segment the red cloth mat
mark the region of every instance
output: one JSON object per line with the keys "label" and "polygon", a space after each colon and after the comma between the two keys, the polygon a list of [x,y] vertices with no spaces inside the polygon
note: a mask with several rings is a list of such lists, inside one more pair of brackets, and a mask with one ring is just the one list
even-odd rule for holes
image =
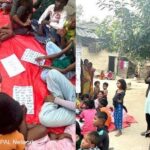
{"label": "red cloth mat", "polygon": [[[34,96],[34,102],[35,114],[33,115],[27,115],[27,119],[26,117],[28,123],[39,123],[38,116],[39,113],[45,97],[48,93],[46,85],[40,78],[41,70],[38,66],[22,61],[21,58],[26,48],[30,48],[31,49],[39,52],[43,54],[46,54],[46,52],[43,48],[34,38],[35,37],[26,36],[22,36],[18,35],[14,37],[7,40],[0,44],[0,59],[10,56],[10,55],[15,54],[19,59],[24,67],[25,67],[26,71],[14,77],[10,78],[4,68],[0,62],[0,71],[3,79],[2,84],[2,91],[5,92],[11,96],[12,96],[13,92],[13,87],[14,85],[21,86],[33,86]],[[0,13],[0,27],[10,23],[9,16],[7,15],[3,16],[1,12]],[[64,131],[64,127],[60,128],[50,128],[49,130],[50,132],[61,133]],[[71,80],[75,83],[75,79]]]}

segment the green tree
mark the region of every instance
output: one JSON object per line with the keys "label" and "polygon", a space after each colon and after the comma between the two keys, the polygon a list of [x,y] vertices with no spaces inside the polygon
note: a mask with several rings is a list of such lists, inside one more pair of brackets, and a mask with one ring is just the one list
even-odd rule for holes
{"label": "green tree", "polygon": [[103,21],[100,25],[97,33],[100,37],[101,41],[100,43],[102,48],[106,48],[111,51],[119,51],[120,55],[125,54],[132,57],[142,59],[150,58],[150,52],[149,54],[150,46],[150,1],[148,0],[132,0],[132,3],[126,3],[126,1],[110,0],[99,0],[98,5],[101,9],[108,9],[108,10],[113,12],[114,13],[114,17],[110,19],[110,18]]}

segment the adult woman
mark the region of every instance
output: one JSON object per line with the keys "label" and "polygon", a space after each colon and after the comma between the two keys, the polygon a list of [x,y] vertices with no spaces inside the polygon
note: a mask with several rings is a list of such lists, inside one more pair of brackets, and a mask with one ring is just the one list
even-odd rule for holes
{"label": "adult woman", "polygon": [[145,109],[145,113],[147,126],[147,130],[146,131],[141,133],[142,136],[150,137],[150,71],[149,71],[145,80],[145,83],[148,84],[148,88],[146,92],[146,98]]}
{"label": "adult woman", "polygon": [[93,96],[94,92],[93,87],[93,83],[95,68],[94,70],[93,65],[90,61],[88,64],[88,68],[91,78],[90,92],[90,95]]}
{"label": "adult woman", "polygon": [[86,94],[90,94],[91,82],[91,75],[89,71],[88,66],[89,61],[86,59],[85,58],[84,63],[82,66],[82,75],[83,73],[82,78],[82,84],[83,86],[82,91],[82,95]]}

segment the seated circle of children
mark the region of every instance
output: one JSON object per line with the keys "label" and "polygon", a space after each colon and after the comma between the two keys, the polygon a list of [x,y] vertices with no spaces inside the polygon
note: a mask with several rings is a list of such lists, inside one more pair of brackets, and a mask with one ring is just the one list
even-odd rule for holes
{"label": "seated circle of children", "polygon": [[[0,141],[4,139],[4,143],[0,143],[0,149],[6,150],[10,149],[21,150],[47,150],[51,149],[53,150],[57,149],[64,150],[75,150],[75,101],[76,97],[75,88],[75,46],[76,48],[75,33],[76,23],[75,10],[71,10],[70,15],[67,12],[70,6],[66,7],[71,0],[39,0],[35,1],[29,0],[0,0],[0,41],[1,59],[12,54],[16,55],[24,68],[24,72],[17,74],[15,78],[10,77],[7,73],[7,69],[1,66],[1,74],[3,78],[3,83],[0,75],[0,92],[6,92],[4,93],[0,93],[0,102],[1,104],[1,96],[6,98],[8,100],[13,101],[14,105],[10,107],[8,112],[4,109],[11,105],[9,102],[4,107],[4,104],[0,106],[0,117],[2,117],[5,113],[7,117],[1,119],[0,126],[0,130],[2,129],[7,130],[1,126],[7,127],[8,124],[8,134],[0,132]],[[40,54],[36,56],[34,60],[35,64],[28,60],[22,60],[23,56],[27,49],[29,49]],[[19,96],[15,96],[14,88],[18,86],[21,90],[32,86],[33,92],[17,92],[21,95],[22,94],[22,100]],[[32,97],[33,101],[32,106],[27,98]],[[9,131],[9,127],[12,127],[15,126],[13,131]],[[10,145],[5,144],[5,140],[10,141]],[[31,57],[29,53],[28,57],[31,61]],[[13,143],[13,139],[15,139],[17,143]],[[11,121],[9,122],[8,116],[10,117]],[[17,119],[20,119],[18,123]]]}
{"label": "seated circle of children", "polygon": [[[109,100],[108,102],[109,95],[108,88],[109,84],[107,82],[103,82],[102,87],[103,91],[101,90],[96,96],[96,100],[94,97],[87,93],[88,94],[81,94],[77,102],[77,116],[76,118],[81,128],[80,135],[83,136],[87,135],[90,132],[97,131],[103,136],[100,136],[103,142],[102,141],[99,148],[108,150],[109,140],[108,133],[114,131],[118,131],[116,135],[116,136],[120,136],[122,133],[122,128],[124,128],[129,127],[131,123],[136,123],[136,121],[133,116],[128,115],[128,113],[127,109],[124,105],[124,104],[123,100],[126,92],[126,81],[123,79],[121,79],[117,81],[117,88],[118,88],[114,97],[112,98],[113,104],[114,107],[108,105]],[[93,101],[95,106],[93,106]],[[78,146],[79,148],[79,144],[78,142]],[[98,83],[100,82],[95,82]],[[104,143],[106,144],[101,144]]]}

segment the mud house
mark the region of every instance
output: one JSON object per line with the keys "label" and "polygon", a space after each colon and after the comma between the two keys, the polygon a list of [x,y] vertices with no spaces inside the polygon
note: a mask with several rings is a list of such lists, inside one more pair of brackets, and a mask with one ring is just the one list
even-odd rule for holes
{"label": "mud house", "polygon": [[95,73],[99,74],[102,70],[106,72],[111,71],[116,75],[120,76],[122,78],[129,78],[134,76],[136,66],[133,62],[129,60],[125,57],[118,56],[120,55],[116,52],[110,52],[107,50],[106,49],[102,50],[99,48],[100,40],[98,36],[96,34],[96,32],[95,32],[98,25],[95,23],[91,22],[79,24],[77,27],[77,40],[79,41],[81,49],[81,56],[83,60],[85,59],[89,59],[93,64],[94,68],[98,71]]}
{"label": "mud house", "polygon": [[92,62],[94,67],[99,73],[103,70],[106,71],[104,72],[110,71],[114,72],[116,75],[117,71],[118,57],[118,53],[112,52],[114,53],[111,53],[106,50],[100,50],[99,45],[99,39],[97,35],[95,33],[96,27],[97,29],[97,24],[91,22],[89,23],[84,23],[77,26],[77,38],[81,40],[79,40],[81,45],[82,50],[81,56],[82,54],[82,59],[88,59]]}

